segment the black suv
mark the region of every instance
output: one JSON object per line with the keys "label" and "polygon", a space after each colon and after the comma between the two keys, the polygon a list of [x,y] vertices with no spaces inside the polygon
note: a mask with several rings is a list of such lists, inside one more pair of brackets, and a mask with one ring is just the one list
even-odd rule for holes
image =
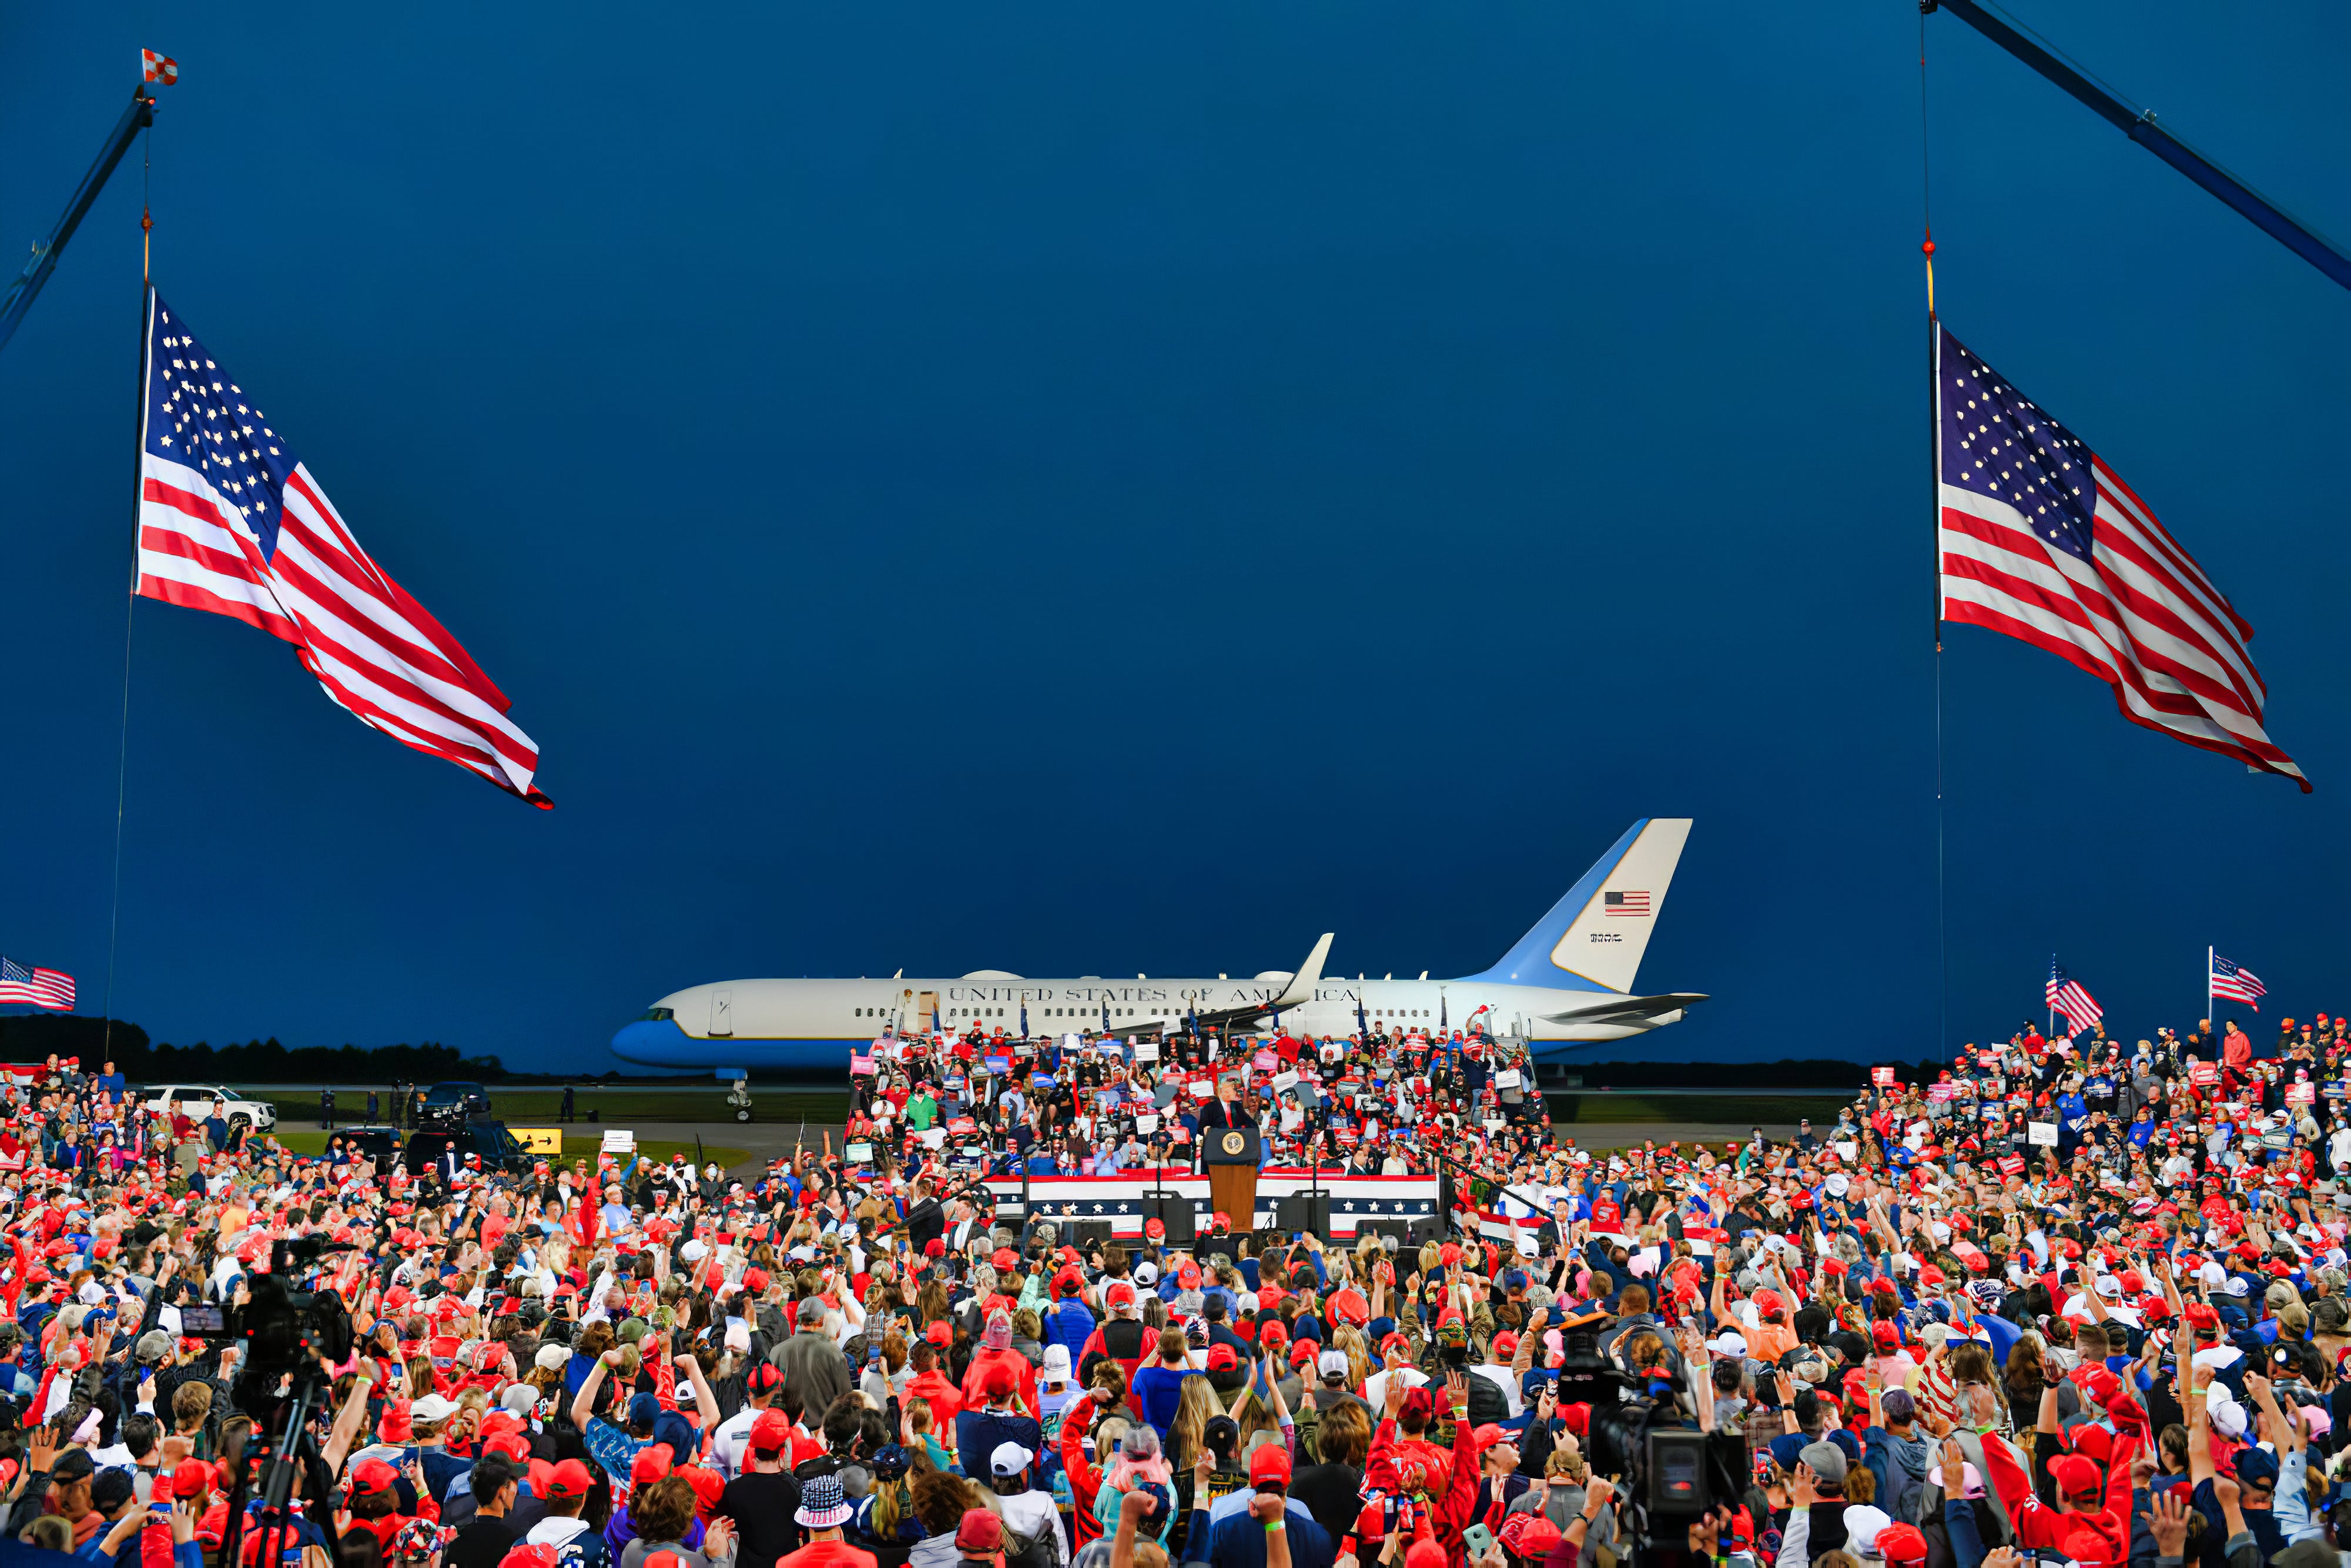
{"label": "black suv", "polygon": [[418,1174],[439,1162],[453,1144],[462,1165],[478,1155],[482,1170],[520,1174],[531,1171],[536,1161],[501,1123],[480,1121],[441,1129],[416,1132],[409,1137],[403,1156],[409,1172]]}
{"label": "black suv", "polygon": [[423,1096],[421,1119],[427,1123],[467,1120],[490,1114],[491,1109],[490,1097],[485,1086],[478,1082],[444,1082],[431,1085]]}

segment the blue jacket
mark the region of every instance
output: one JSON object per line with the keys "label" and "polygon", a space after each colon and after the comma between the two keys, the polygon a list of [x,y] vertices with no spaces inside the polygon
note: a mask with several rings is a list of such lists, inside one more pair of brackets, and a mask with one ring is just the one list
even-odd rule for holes
{"label": "blue jacket", "polygon": [[1076,1368],[1081,1350],[1097,1327],[1095,1317],[1079,1297],[1070,1297],[1045,1314],[1043,1343],[1048,1346],[1058,1343],[1068,1347],[1072,1369]]}

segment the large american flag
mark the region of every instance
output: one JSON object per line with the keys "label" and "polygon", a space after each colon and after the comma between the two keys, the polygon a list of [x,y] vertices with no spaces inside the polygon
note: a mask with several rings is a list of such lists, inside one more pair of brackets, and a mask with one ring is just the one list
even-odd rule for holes
{"label": "large american flag", "polygon": [[287,442],[247,395],[151,290],[141,442],[138,594],[239,619],[290,643],[334,702],[404,745],[445,758],[543,808],[552,802],[532,784],[539,762],[537,746],[507,717],[508,701],[453,637],[366,554]]}
{"label": "large american flag", "polygon": [[2045,986],[2046,1006],[2064,1016],[2069,1020],[2068,1035],[2076,1034],[2088,1030],[2103,1019],[2103,1010],[2079,982],[2069,978],[2053,957],[2050,977]]}
{"label": "large american flag", "polygon": [[2253,632],[2137,496],[2103,460],[1938,325],[1937,345],[1940,612],[1944,620],[1978,624],[2044,648],[2109,684],[2124,717],[2310,786],[2262,727],[2267,690],[2245,647]]}
{"label": "large american flag", "polygon": [[28,1004],[53,1009],[69,1010],[75,1003],[75,988],[72,977],[58,971],[23,965],[0,956],[0,1004]]}
{"label": "large american flag", "polygon": [[2210,959],[2210,992],[2212,997],[2241,1001],[2252,1006],[2258,1013],[2258,999],[2265,994],[2265,987],[2252,972],[2215,953]]}

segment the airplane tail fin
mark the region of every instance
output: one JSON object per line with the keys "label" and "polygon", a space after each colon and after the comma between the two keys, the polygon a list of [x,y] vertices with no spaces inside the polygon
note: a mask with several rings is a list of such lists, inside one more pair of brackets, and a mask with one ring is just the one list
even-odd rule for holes
{"label": "airplane tail fin", "polygon": [[1629,993],[1692,824],[1692,819],[1656,818],[1639,820],[1492,968],[1465,979]]}

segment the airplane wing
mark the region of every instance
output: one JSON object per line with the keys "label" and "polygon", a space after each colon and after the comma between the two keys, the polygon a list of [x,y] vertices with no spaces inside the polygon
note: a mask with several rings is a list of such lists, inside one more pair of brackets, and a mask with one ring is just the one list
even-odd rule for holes
{"label": "airplane wing", "polygon": [[1585,1006],[1540,1016],[1547,1022],[1557,1024],[1637,1025],[1708,999],[1708,995],[1692,993],[1669,993],[1645,997],[1608,996]]}
{"label": "airplane wing", "polygon": [[[1250,1023],[1271,1013],[1299,1007],[1312,999],[1334,934],[1324,933],[1278,997],[1270,1001],[1224,1009],[1201,1009],[1193,1016],[1203,1028],[1227,1029],[1235,1024]],[[1120,1025],[1110,1031],[1113,1036],[1125,1037],[1140,1033],[1164,1031],[1168,1026],[1159,1020]]]}

